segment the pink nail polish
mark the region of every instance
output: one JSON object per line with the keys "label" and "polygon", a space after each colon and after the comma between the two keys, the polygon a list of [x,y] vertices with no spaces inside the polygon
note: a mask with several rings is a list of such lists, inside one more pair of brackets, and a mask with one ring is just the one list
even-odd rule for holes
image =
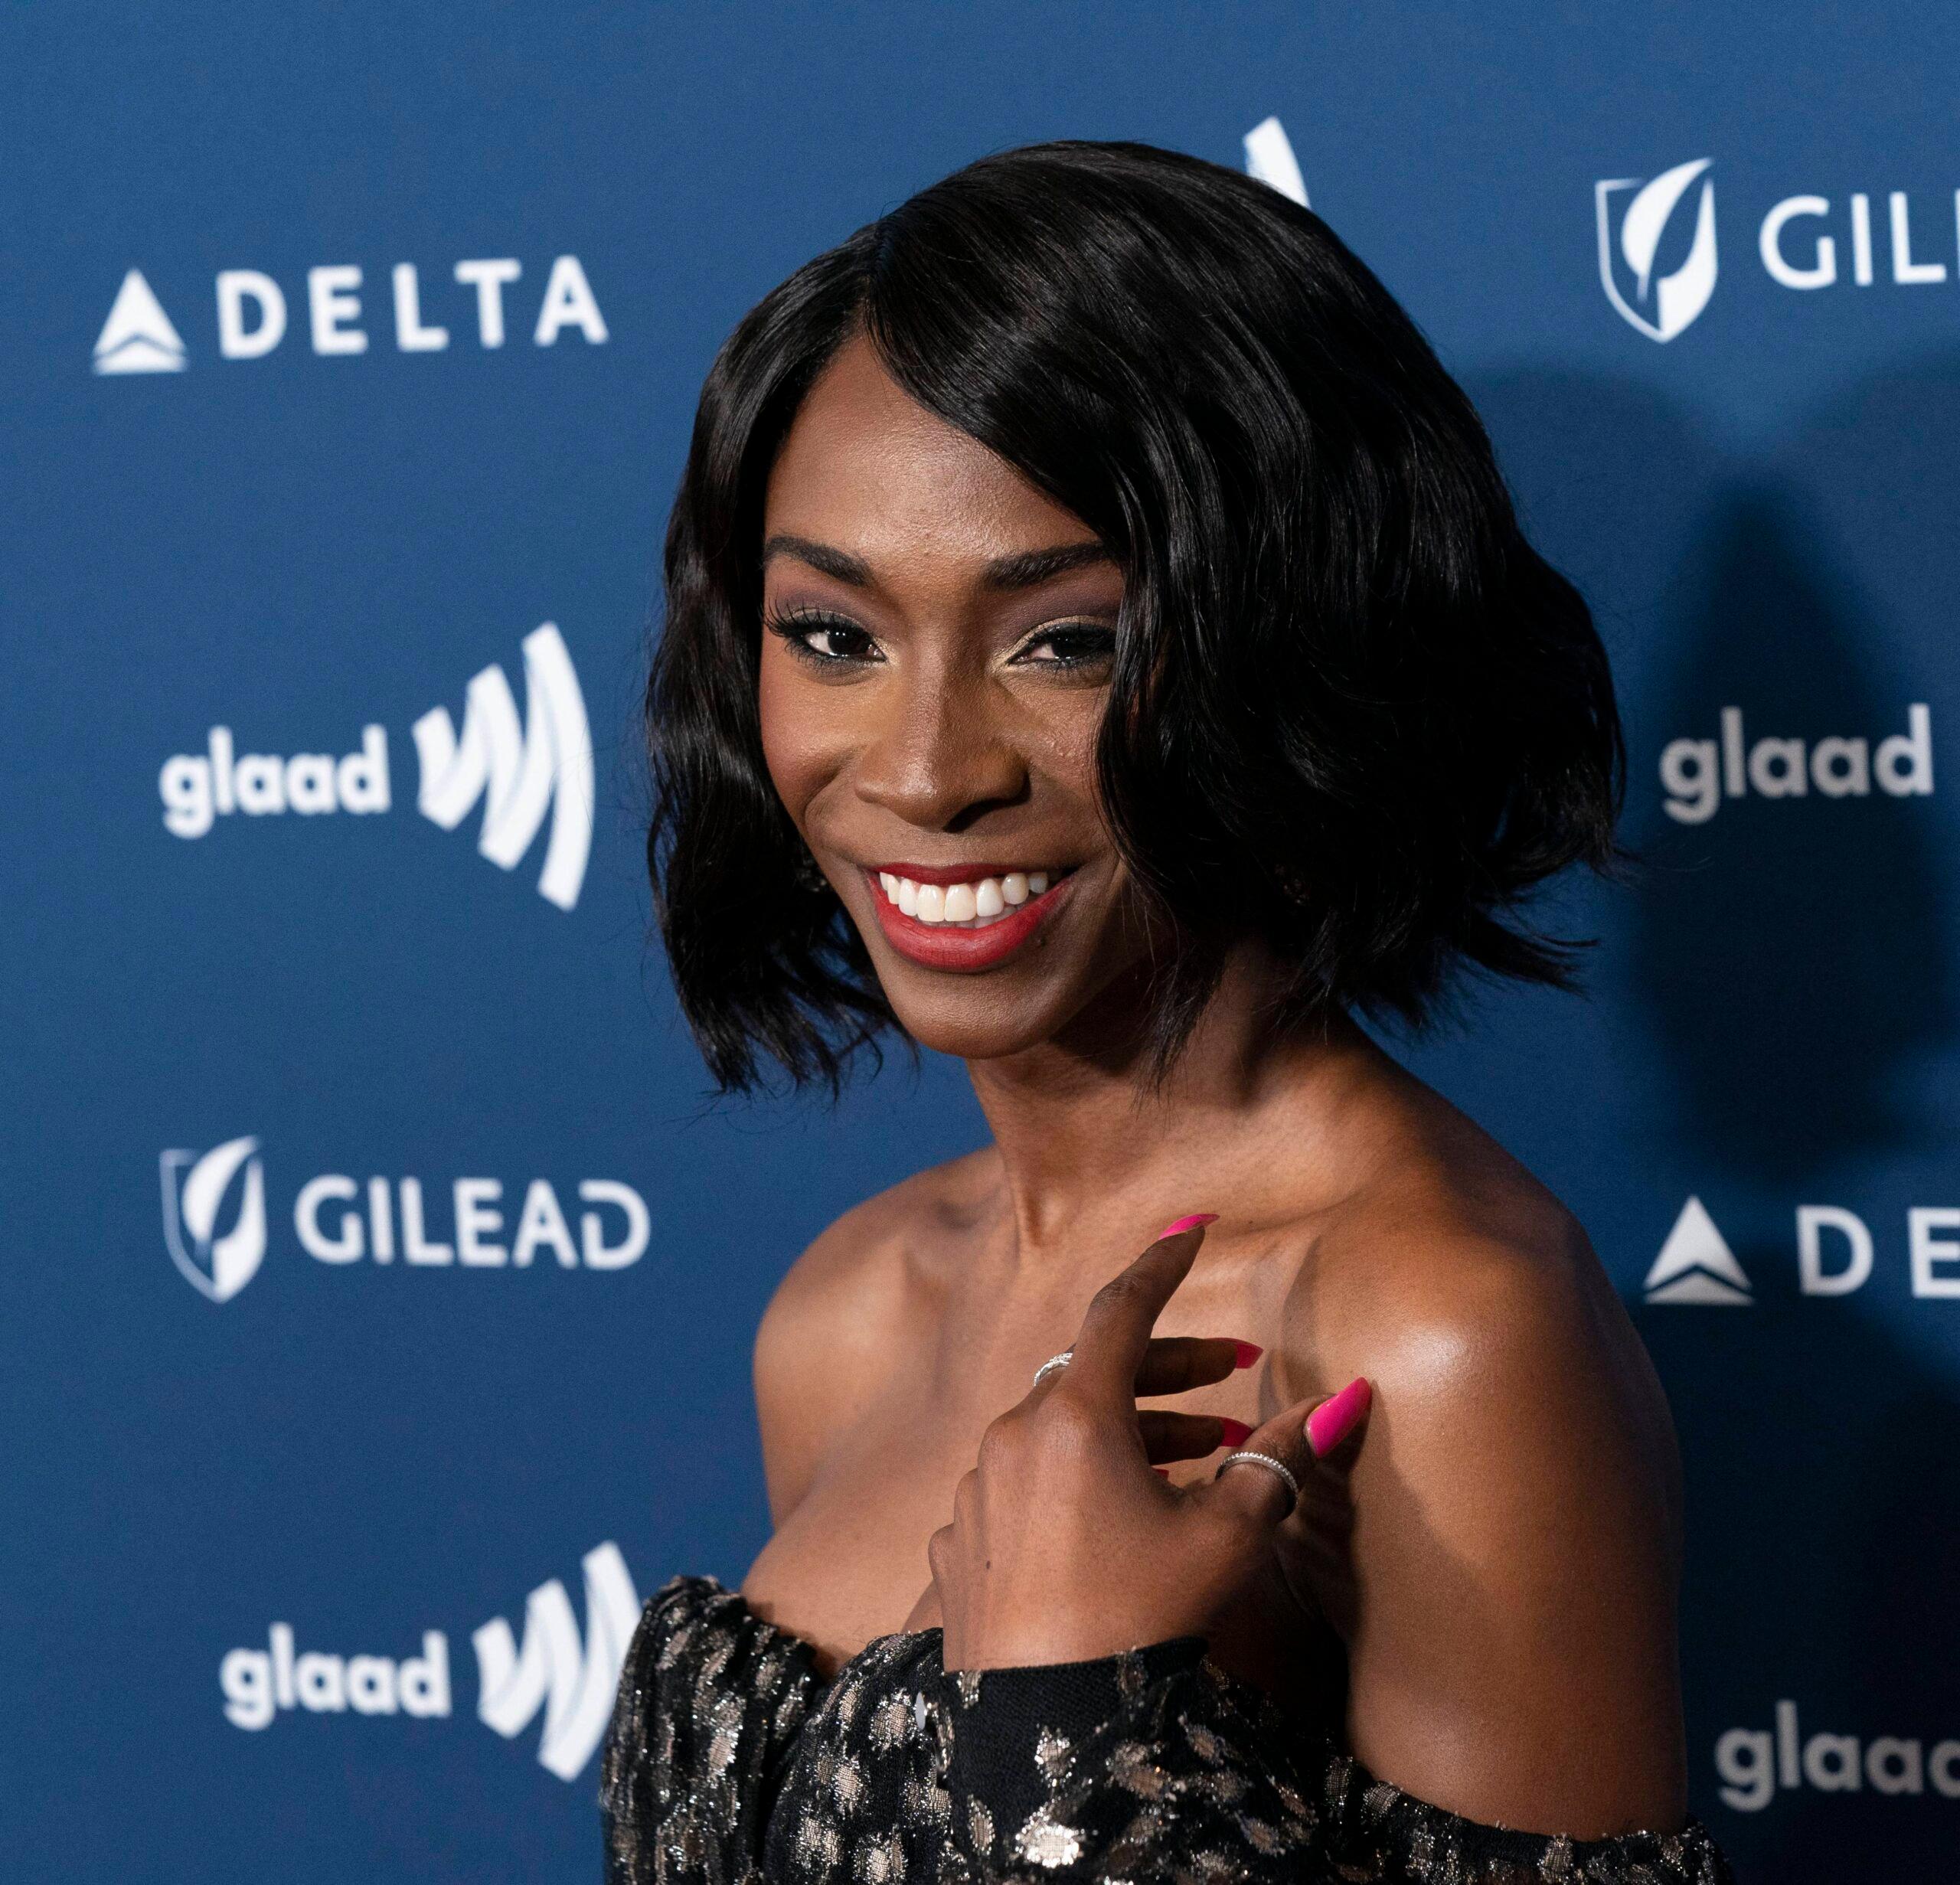
{"label": "pink nail polish", "polygon": [[1217,1221],[1217,1214],[1200,1213],[1180,1217],[1166,1227],[1160,1233],[1157,1240],[1163,1240],[1185,1232]]}
{"label": "pink nail polish", "polygon": [[1243,1341],[1235,1342],[1234,1370],[1243,1370],[1253,1366],[1263,1352],[1262,1346]]}
{"label": "pink nail polish", "polygon": [[1315,1457],[1324,1457],[1352,1431],[1371,1403],[1371,1389],[1365,1378],[1357,1377],[1308,1416],[1305,1426],[1306,1436]]}
{"label": "pink nail polish", "polygon": [[1246,1423],[1229,1417],[1220,1417],[1221,1438],[1220,1444],[1235,1448],[1241,1446],[1251,1436],[1253,1429]]}

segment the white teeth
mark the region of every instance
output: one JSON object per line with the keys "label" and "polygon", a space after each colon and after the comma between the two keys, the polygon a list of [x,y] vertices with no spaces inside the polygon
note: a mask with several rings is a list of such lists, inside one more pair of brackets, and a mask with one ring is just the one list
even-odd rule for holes
{"label": "white teeth", "polygon": [[1001,920],[1016,907],[1046,892],[1052,880],[1050,872],[1014,872],[950,885],[922,884],[889,871],[879,871],[878,880],[885,898],[903,913],[926,923],[983,927]]}

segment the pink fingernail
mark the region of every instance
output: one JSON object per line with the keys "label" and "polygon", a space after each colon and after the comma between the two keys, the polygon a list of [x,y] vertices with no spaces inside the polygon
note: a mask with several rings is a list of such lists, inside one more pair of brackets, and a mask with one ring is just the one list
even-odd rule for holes
{"label": "pink fingernail", "polygon": [[1236,1448],[1242,1446],[1250,1436],[1254,1429],[1245,1423],[1230,1417],[1220,1417],[1221,1433],[1220,1444]]}
{"label": "pink fingernail", "polygon": [[1313,1411],[1306,1421],[1305,1431],[1315,1457],[1324,1457],[1351,1433],[1370,1406],[1372,1390],[1365,1378],[1357,1377],[1334,1396]]}
{"label": "pink fingernail", "polygon": [[1154,1466],[1152,1470],[1160,1477],[1168,1481],[1170,1477],[1168,1469],[1162,1466]]}
{"label": "pink fingernail", "polygon": [[1217,1220],[1217,1214],[1200,1213],[1180,1217],[1165,1227],[1159,1234],[1158,1240],[1162,1240]]}
{"label": "pink fingernail", "polygon": [[1235,1357],[1233,1366],[1236,1370],[1243,1370],[1253,1366],[1263,1352],[1262,1346],[1243,1341],[1236,1341],[1235,1344]]}

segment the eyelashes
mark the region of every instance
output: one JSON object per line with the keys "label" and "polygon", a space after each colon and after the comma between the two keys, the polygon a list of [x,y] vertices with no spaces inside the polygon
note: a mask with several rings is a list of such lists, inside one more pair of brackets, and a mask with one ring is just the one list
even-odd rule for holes
{"label": "eyelashes", "polygon": [[[764,629],[782,639],[795,654],[815,665],[830,667],[882,661],[871,637],[861,627],[830,612],[801,607],[764,614]],[[819,635],[835,642],[844,642],[848,646],[821,648],[813,644]]]}
{"label": "eyelashes", "polygon": [[[828,610],[804,606],[765,613],[762,626],[784,642],[793,654],[813,667],[831,671],[879,665],[886,659],[873,636],[861,626]],[[1008,659],[1014,665],[1067,672],[1099,668],[1114,658],[1116,632],[1106,625],[1088,622],[1071,622],[1046,626],[1028,635]],[[1034,652],[1044,648],[1052,651],[1044,657]]]}

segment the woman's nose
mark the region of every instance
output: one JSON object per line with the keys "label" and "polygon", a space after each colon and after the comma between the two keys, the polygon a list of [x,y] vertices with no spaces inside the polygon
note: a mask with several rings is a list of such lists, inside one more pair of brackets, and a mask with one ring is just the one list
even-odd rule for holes
{"label": "woman's nose", "polygon": [[858,795],[920,829],[959,830],[988,809],[1015,802],[1026,795],[1029,778],[1024,756],[998,721],[998,706],[984,684],[969,688],[923,676],[915,684],[893,690],[886,717],[858,757],[854,783]]}

